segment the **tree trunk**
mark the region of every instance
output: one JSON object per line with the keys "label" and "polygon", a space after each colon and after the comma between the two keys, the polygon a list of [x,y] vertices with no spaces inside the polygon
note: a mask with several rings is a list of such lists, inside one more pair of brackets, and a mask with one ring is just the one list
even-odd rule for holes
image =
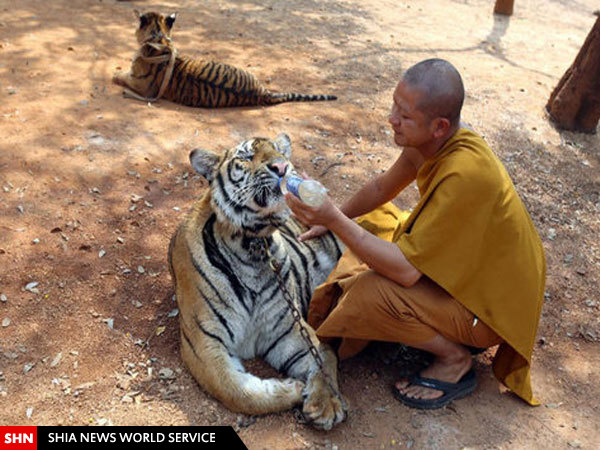
{"label": "tree trunk", "polygon": [[510,16],[513,12],[514,0],[496,0],[494,10],[494,14],[501,14]]}
{"label": "tree trunk", "polygon": [[595,134],[600,116],[600,12],[595,12],[598,17],[571,67],[567,70],[550,96],[546,107],[551,119],[559,128]]}

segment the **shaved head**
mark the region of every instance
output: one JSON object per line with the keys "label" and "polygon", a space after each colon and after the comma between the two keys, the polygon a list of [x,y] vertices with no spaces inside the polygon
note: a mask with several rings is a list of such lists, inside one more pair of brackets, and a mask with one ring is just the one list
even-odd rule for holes
{"label": "shaved head", "polygon": [[417,107],[423,113],[431,119],[441,117],[448,119],[453,127],[460,123],[460,114],[464,99],[464,88],[460,74],[452,64],[442,59],[428,59],[409,68],[402,77],[402,82],[421,93]]}

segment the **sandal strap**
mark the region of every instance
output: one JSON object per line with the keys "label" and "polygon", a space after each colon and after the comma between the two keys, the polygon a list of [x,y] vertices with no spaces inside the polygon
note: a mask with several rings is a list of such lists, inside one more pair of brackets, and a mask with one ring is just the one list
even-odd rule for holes
{"label": "sandal strap", "polygon": [[449,392],[455,391],[461,388],[465,385],[469,385],[476,382],[474,370],[472,369],[464,375],[459,382],[455,383],[445,382],[440,380],[422,377],[418,374],[413,375],[409,381],[410,385],[417,385],[441,391],[445,394]]}

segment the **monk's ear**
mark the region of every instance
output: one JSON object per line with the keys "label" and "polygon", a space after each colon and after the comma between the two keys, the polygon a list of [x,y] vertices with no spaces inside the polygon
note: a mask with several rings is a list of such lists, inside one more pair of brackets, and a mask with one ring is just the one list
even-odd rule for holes
{"label": "monk's ear", "polygon": [[442,117],[438,117],[432,121],[433,135],[436,138],[441,138],[445,137],[451,128],[450,120]]}

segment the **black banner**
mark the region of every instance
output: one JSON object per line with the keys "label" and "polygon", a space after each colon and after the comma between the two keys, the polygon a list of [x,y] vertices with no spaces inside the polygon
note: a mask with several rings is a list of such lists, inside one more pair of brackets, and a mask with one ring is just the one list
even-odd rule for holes
{"label": "black banner", "polygon": [[187,427],[183,426],[163,427],[154,426],[140,427],[131,426],[99,427],[68,426],[64,427],[46,426],[37,426],[37,448],[41,450],[50,449],[122,449],[146,449],[150,448],[189,449],[207,448],[218,449],[224,448],[233,449],[248,449],[231,426],[205,426]]}

